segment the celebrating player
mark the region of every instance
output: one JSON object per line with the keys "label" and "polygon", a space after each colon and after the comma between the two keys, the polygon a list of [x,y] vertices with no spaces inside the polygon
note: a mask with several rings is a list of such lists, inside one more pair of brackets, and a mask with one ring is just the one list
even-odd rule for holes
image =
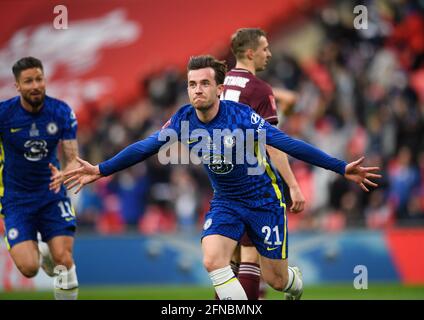
{"label": "celebrating player", "polygon": [[[256,72],[265,70],[271,56],[268,41],[263,30],[255,28],[241,28],[234,33],[231,40],[231,49],[236,59],[236,66],[228,72],[224,81],[224,91],[221,99],[236,101],[248,105],[258,114],[271,124],[277,126],[278,122],[277,110],[273,90],[271,86],[256,76]],[[259,256],[251,240],[245,235],[241,238],[240,259],[238,269],[236,260],[233,264],[238,272],[238,278],[250,300],[257,300],[260,295],[260,279]],[[292,202],[290,211],[296,213],[303,211],[305,200],[289,164],[287,155],[272,147],[268,146],[267,151],[273,164],[281,175],[289,189]],[[302,278],[298,267],[285,267],[292,276]],[[287,299],[292,298],[288,293]]]}
{"label": "celebrating player", "polygon": [[[0,133],[2,148],[1,202],[6,231],[5,240],[15,265],[24,276],[30,278],[37,274],[40,266],[40,253],[42,267],[50,277],[56,275],[54,285],[56,299],[76,299],[78,284],[75,265],[72,256],[74,232],[76,227],[75,214],[62,182],[64,177],[58,167],[57,150],[60,146],[65,170],[77,167],[78,148],[76,139],[77,121],[74,113],[67,104],[46,95],[46,84],[41,60],[31,57],[25,57],[16,62],[12,68],[15,78],[15,85],[20,95],[0,103]],[[41,239],[49,245],[38,241],[37,233],[41,234]]]}
{"label": "celebrating player", "polygon": [[[95,166],[77,157],[81,167],[64,173],[66,179],[64,183],[68,189],[77,187],[75,192],[79,192],[83,186],[131,166],[158,152],[161,147],[170,144],[169,139],[180,141],[202,160],[214,190],[210,211],[206,214],[202,237],[203,262],[218,295],[221,300],[237,299],[247,300],[246,294],[232,270],[230,264],[231,257],[242,235],[246,231],[260,254],[260,264],[264,279],[272,288],[298,296],[303,284],[288,276],[284,262],[287,256],[287,227],[285,215],[285,204],[281,192],[281,178],[269,164],[269,159],[264,150],[263,140],[266,136],[266,143],[303,161],[334,171],[355,182],[367,191],[367,185],[377,187],[370,179],[381,177],[375,173],[380,168],[374,167],[361,167],[362,158],[349,164],[337,159],[302,141],[293,139],[269,124],[249,107],[232,101],[220,101],[226,70],[226,64],[210,56],[199,56],[191,58],[188,64],[188,93],[191,104],[185,105],[165,124],[163,128],[150,136],[127,147],[115,156]],[[248,145],[252,138],[254,147]]]}

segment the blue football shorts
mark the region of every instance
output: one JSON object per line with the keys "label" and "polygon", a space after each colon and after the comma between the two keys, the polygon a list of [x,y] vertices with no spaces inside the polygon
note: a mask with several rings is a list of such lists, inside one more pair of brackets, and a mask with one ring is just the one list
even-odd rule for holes
{"label": "blue football shorts", "polygon": [[41,233],[42,241],[46,242],[56,236],[74,236],[76,229],[76,223],[75,212],[68,197],[63,199],[45,204],[27,206],[19,205],[10,205],[2,208],[2,215],[4,216],[5,228],[5,240],[9,250],[16,244],[24,241],[31,240],[37,241],[37,232]]}
{"label": "blue football shorts", "polygon": [[287,259],[288,255],[288,239],[286,209],[285,204],[282,206],[278,203],[268,205],[265,207],[252,208],[239,203],[231,202],[212,201],[210,211],[206,214],[203,228],[202,237],[218,234],[232,239],[239,242],[245,231],[248,235],[256,248],[262,256],[272,259]]}

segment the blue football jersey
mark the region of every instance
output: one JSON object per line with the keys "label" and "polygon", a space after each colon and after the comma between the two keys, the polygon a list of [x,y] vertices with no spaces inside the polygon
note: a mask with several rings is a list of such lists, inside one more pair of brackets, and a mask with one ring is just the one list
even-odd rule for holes
{"label": "blue football jersey", "polygon": [[60,140],[76,139],[77,121],[74,112],[67,104],[59,100],[46,96],[42,109],[36,113],[27,112],[22,106],[18,96],[0,103],[0,132],[2,171],[0,184],[3,207],[9,204],[29,204],[33,202],[47,202],[62,198],[67,195],[65,189],[62,185],[61,191],[57,194],[49,190],[49,186],[51,174],[48,164],[51,163],[59,168],[59,162],[57,156],[57,147]]}
{"label": "blue football jersey", "polygon": [[[214,190],[214,200],[225,200],[241,202],[247,205],[257,207],[273,202],[284,203],[281,180],[276,170],[271,164],[265,150],[265,143],[283,151],[294,157],[320,167],[344,174],[346,162],[337,159],[302,141],[294,139],[285,134],[271,125],[256,113],[248,106],[236,102],[223,100],[220,104],[218,113],[210,122],[204,123],[199,120],[193,106],[185,105],[168,121],[162,129],[144,140],[135,143],[129,146],[112,158],[99,164],[99,168],[102,175],[108,175],[128,167],[158,152],[161,147],[176,140],[188,146],[190,152],[196,155],[204,165]],[[259,145],[258,141],[261,136],[267,139]]]}

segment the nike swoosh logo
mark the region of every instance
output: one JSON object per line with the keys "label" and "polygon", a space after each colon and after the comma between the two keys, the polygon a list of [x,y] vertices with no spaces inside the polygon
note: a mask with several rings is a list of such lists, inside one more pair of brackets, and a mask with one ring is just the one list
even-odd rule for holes
{"label": "nike swoosh logo", "polygon": [[199,139],[190,139],[186,141],[188,142],[186,143],[191,144],[199,141]]}
{"label": "nike swoosh logo", "polygon": [[280,247],[272,247],[274,248],[267,247],[267,251],[272,251],[279,248]]}
{"label": "nike swoosh logo", "polygon": [[10,131],[11,133],[15,133],[23,129],[21,128],[11,128]]}

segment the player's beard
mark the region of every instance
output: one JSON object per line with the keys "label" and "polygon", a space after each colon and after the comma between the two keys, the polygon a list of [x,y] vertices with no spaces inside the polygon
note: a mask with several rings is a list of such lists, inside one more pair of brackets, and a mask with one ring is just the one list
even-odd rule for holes
{"label": "player's beard", "polygon": [[207,103],[203,103],[201,104],[197,104],[193,107],[196,107],[194,108],[200,111],[204,111],[203,112],[208,110],[211,109],[212,105],[213,104]]}
{"label": "player's beard", "polygon": [[23,95],[23,99],[30,105],[34,111],[39,109],[42,104],[44,103],[45,97],[45,92],[43,91],[39,91],[40,95],[36,97],[33,97],[30,92],[26,95]]}

